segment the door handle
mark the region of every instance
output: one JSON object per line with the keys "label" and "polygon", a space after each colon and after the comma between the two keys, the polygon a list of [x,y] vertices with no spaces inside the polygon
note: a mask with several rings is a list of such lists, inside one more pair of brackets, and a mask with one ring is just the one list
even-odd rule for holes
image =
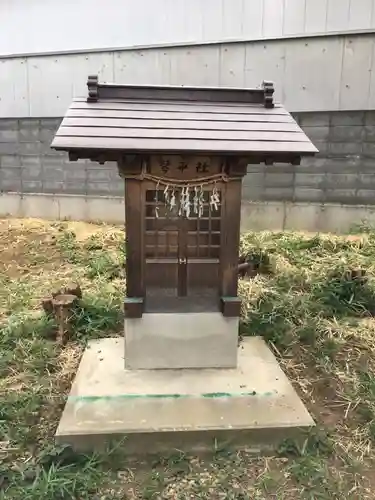
{"label": "door handle", "polygon": [[187,263],[187,259],[185,258],[179,258],[179,264],[185,264]]}

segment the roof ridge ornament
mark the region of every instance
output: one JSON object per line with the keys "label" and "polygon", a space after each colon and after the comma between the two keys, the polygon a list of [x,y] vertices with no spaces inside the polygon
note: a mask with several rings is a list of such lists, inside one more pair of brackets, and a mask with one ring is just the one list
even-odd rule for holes
{"label": "roof ridge ornament", "polygon": [[274,108],[273,95],[275,90],[274,87],[274,83],[271,81],[263,81],[262,86],[264,93],[264,104],[265,108]]}
{"label": "roof ridge ornament", "polygon": [[[88,93],[87,102],[98,102],[98,100],[117,99],[152,99],[157,98],[167,101],[172,101],[178,99],[189,101],[224,102],[236,102],[262,105],[266,108],[270,109],[274,108],[273,94],[275,90],[273,81],[263,81],[260,87],[252,88],[247,88],[199,87],[177,86],[171,85],[157,86],[135,85],[130,84],[121,85],[117,84],[99,83],[98,75],[89,75],[87,81]],[[185,91],[184,96],[180,92]]]}
{"label": "roof ridge ornament", "polygon": [[274,83],[271,81],[263,81],[262,86],[262,87],[264,91],[264,104],[265,108],[274,108],[273,95],[275,90],[274,87]]}
{"label": "roof ridge ornament", "polygon": [[88,92],[87,102],[97,102],[99,97],[98,92],[98,88],[99,84],[98,79],[98,75],[89,75],[88,78],[87,82]]}

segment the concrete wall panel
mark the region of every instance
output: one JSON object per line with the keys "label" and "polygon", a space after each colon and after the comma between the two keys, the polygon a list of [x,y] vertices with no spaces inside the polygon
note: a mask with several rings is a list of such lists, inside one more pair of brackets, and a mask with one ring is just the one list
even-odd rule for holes
{"label": "concrete wall panel", "polygon": [[[371,64],[369,94],[369,99],[368,104],[365,109],[375,109],[375,37],[373,37],[372,40],[372,59]],[[375,3],[374,1],[374,5],[375,7]]]}
{"label": "concrete wall panel", "polygon": [[343,49],[343,61],[341,75],[340,90],[339,92],[340,96],[339,109],[365,109],[369,106],[369,101],[371,74],[371,68],[373,56],[373,51],[374,41],[372,37],[346,38]]}
{"label": "concrete wall panel", "polygon": [[264,7],[263,0],[252,0],[251,2],[244,0],[244,3],[242,19],[242,33],[244,37],[248,35],[246,34],[252,33],[255,39],[261,38],[263,33],[263,23]]}
{"label": "concrete wall panel", "polygon": [[282,38],[297,34],[316,33],[329,33],[351,29],[369,29],[373,13],[373,0],[136,0],[68,0],[64,2],[60,0],[1,0],[0,5],[1,28],[0,33],[0,55],[20,55],[92,50],[105,50],[142,47],[167,44],[200,43],[238,39],[252,41],[268,38]]}
{"label": "concrete wall panel", "polygon": [[49,56],[47,57],[35,57],[28,60],[28,90],[30,102],[30,115],[38,117],[58,117],[64,114],[69,104],[74,96],[84,96],[87,92],[86,83],[88,74],[99,74],[101,79],[105,81],[113,81],[114,77],[113,64],[113,54],[105,53],[99,53],[97,54],[83,54],[60,57]]}
{"label": "concrete wall panel", "polygon": [[220,86],[237,87],[242,87],[246,85],[245,80],[245,68],[246,46],[243,44],[226,44],[220,47],[220,63],[219,84]]}
{"label": "concrete wall panel", "polygon": [[28,84],[27,63],[27,59],[23,58],[16,59],[6,59],[0,60],[0,117],[5,116],[20,117],[29,115],[29,97],[28,92],[29,88]]}
{"label": "concrete wall panel", "polygon": [[176,85],[198,85],[206,86],[218,84],[219,80],[220,50],[220,46],[214,45],[210,46],[193,47],[170,50],[170,83]]}
{"label": "concrete wall panel", "polygon": [[328,0],[306,0],[305,30],[305,33],[322,33],[325,31],[326,27],[327,18]]}
{"label": "concrete wall panel", "polygon": [[[169,6],[169,10],[168,17],[169,15],[167,30],[173,32],[173,38],[177,40],[179,39],[182,33],[184,33],[184,38],[188,40],[203,40],[203,18],[201,10],[201,0],[181,0],[181,5],[180,7],[182,24],[181,29],[175,23],[175,15],[173,6]],[[153,24],[156,24],[155,21],[158,17],[158,13],[156,11]],[[167,38],[171,38],[170,32]],[[152,2],[157,5],[157,2]]]}
{"label": "concrete wall panel", "polygon": [[291,109],[300,111],[317,110],[334,110],[339,109],[339,94],[342,60],[343,40],[339,38],[333,38],[329,41],[313,39],[306,40],[302,43],[286,44],[284,85],[285,89],[285,106]]}
{"label": "concrete wall panel", "polygon": [[[326,25],[326,31],[332,31],[336,32],[342,30],[347,30],[349,26],[350,10],[350,4],[356,2],[358,3],[358,0],[328,0],[327,18]],[[360,3],[363,3],[363,0],[360,0]]]}
{"label": "concrete wall panel", "polygon": [[363,0],[359,2],[355,0],[351,0],[350,5],[349,19],[349,23],[348,28],[352,30],[361,29],[370,29],[372,25],[372,9],[375,4],[374,0]]}
{"label": "concrete wall panel", "polygon": [[276,98],[284,103],[292,112],[371,109],[375,107],[374,53],[375,35],[368,34],[354,36],[265,41],[261,42],[201,45],[93,53],[6,59],[0,59],[0,118],[15,117],[62,117],[74,96],[85,96],[87,75],[91,73],[98,74],[102,80],[120,83],[251,86],[257,86],[265,79],[274,81],[276,88]]}
{"label": "concrete wall panel", "polygon": [[245,82],[246,86],[251,87],[258,86],[264,80],[269,80],[275,82],[276,90],[275,95],[275,99],[284,102],[286,98],[284,90],[285,62],[285,44],[270,42],[268,43],[250,44],[246,46],[245,77]]}
{"label": "concrete wall panel", "polygon": [[300,34],[304,33],[305,29],[306,2],[299,0],[285,0],[284,14],[283,25],[283,31],[284,35],[289,35]]}
{"label": "concrete wall panel", "polygon": [[[202,40],[212,41],[215,40],[221,40],[222,29],[223,21],[223,3],[216,0],[206,0],[201,3],[201,8],[203,23],[203,31]],[[174,1],[175,0],[171,0],[173,4]]]}
{"label": "concrete wall panel", "polygon": [[126,51],[114,53],[114,81],[119,82],[123,82],[135,84],[143,84],[147,81],[150,85],[165,84],[170,84],[170,52],[160,49],[156,49],[151,51]]}
{"label": "concrete wall panel", "polygon": [[284,4],[284,0],[264,0],[263,13],[263,33],[262,33],[264,37],[282,37],[283,35]]}
{"label": "concrete wall panel", "polygon": [[233,39],[239,38],[239,32],[242,36],[242,21],[244,2],[243,0],[222,0],[222,37],[224,40]]}

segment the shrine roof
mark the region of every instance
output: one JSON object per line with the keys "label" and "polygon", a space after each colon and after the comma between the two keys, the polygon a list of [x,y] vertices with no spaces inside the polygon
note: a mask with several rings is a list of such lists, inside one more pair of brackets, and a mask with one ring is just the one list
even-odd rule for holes
{"label": "shrine roof", "polygon": [[84,151],[98,152],[119,151],[132,153],[141,152],[181,152],[246,155],[276,155],[274,159],[278,161],[277,155],[290,154],[294,156],[313,155],[318,151],[290,114],[282,105],[273,103],[273,85],[265,82],[261,88],[254,89],[162,86],[148,86],[99,84],[96,77],[89,77],[88,84],[89,98],[74,99],[65,116],[52,143],[52,148],[77,153],[77,157],[85,157]]}

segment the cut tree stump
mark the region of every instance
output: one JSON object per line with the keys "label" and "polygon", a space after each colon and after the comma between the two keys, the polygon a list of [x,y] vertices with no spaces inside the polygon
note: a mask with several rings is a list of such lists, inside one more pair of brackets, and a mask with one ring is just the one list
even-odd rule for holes
{"label": "cut tree stump", "polygon": [[50,317],[52,316],[54,312],[53,308],[52,299],[53,301],[52,297],[46,297],[42,299],[42,307],[46,315]]}
{"label": "cut tree stump", "polygon": [[65,344],[70,337],[72,332],[71,320],[73,312],[73,308],[76,303],[78,299],[76,295],[70,294],[62,294],[55,296],[52,300],[53,309],[57,322],[58,326],[58,330],[56,339],[59,344]]}
{"label": "cut tree stump", "polygon": [[74,309],[79,299],[82,299],[82,291],[80,285],[76,283],[69,283],[68,285],[62,288],[53,290],[51,296],[43,298],[41,304],[44,311],[47,316],[55,318],[58,326],[58,329],[56,337],[57,342],[61,344],[65,344],[72,334],[72,324],[71,320],[73,315]]}
{"label": "cut tree stump", "polygon": [[75,295],[78,299],[82,298],[82,291],[79,284],[75,283],[69,283],[68,285],[63,288],[62,293],[64,294]]}
{"label": "cut tree stump", "polygon": [[52,298],[56,297],[58,295],[65,294],[69,294],[74,295],[79,298],[82,298],[82,291],[80,285],[72,282],[65,286],[65,287],[53,290],[51,294]]}

